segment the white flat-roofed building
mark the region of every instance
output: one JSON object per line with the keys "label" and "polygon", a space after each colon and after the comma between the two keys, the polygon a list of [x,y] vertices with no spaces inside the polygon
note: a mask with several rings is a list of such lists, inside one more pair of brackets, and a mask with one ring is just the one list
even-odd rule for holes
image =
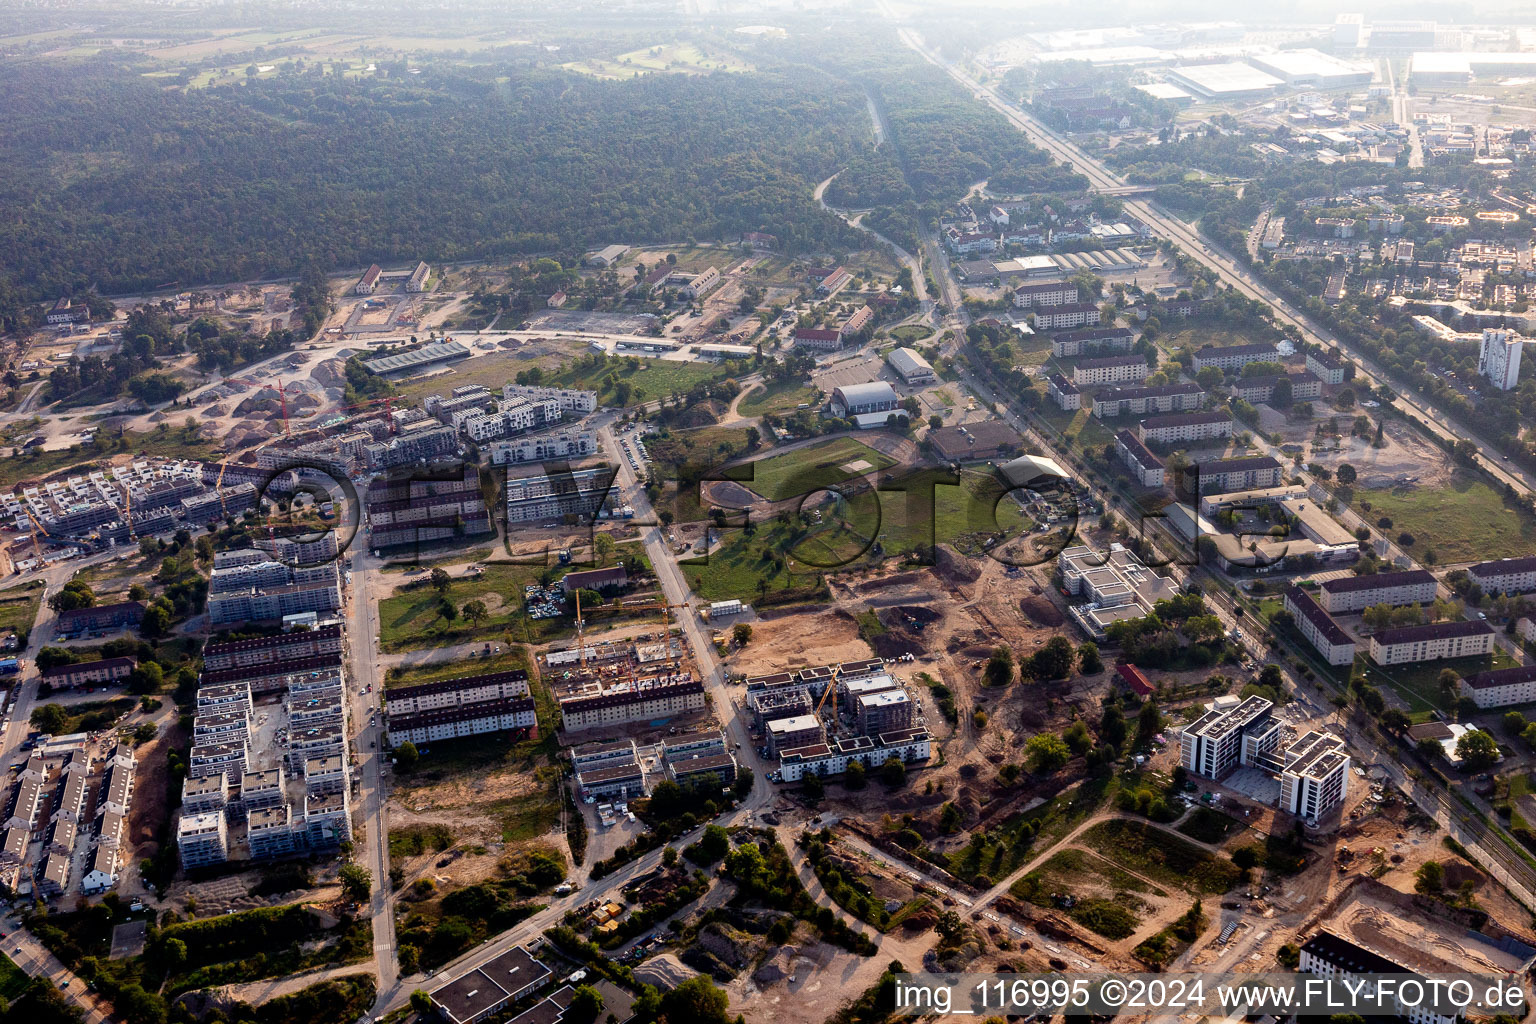
{"label": "white flat-roofed building", "polygon": [[302,829],[295,830],[292,808],[284,802],[275,805],[256,808],[249,810],[247,825],[247,839],[251,860],[267,860],[291,855],[301,849]]}
{"label": "white flat-roofed building", "polygon": [[776,754],[785,750],[795,749],[821,742],[823,737],[821,722],[813,715],[805,715],[771,721],[767,725],[767,735],[770,754]]}
{"label": "white flat-roofed building", "polygon": [[1518,384],[1521,356],[1525,339],[1512,331],[1501,329],[1484,329],[1479,352],[1479,373],[1501,390],[1511,390]]}
{"label": "white flat-roofed building", "polygon": [[1339,666],[1351,665],[1357,652],[1357,644],[1312,596],[1299,587],[1293,585],[1286,588],[1283,608],[1292,615],[1298,630],[1329,664]]}
{"label": "white flat-roofed building", "polygon": [[1074,366],[1072,383],[1077,387],[1118,384],[1143,381],[1148,375],[1149,369],[1145,356],[1125,355],[1082,360]]}
{"label": "white flat-roofed building", "polygon": [[1406,664],[1490,654],[1494,650],[1496,633],[1484,620],[1436,623],[1383,630],[1373,635],[1370,641],[1370,655],[1380,665]]}
{"label": "white flat-roofed building", "polygon": [[[1301,945],[1297,971],[1327,979],[1342,986],[1350,986],[1360,993],[1363,1000],[1374,1001],[1379,988],[1377,976],[1411,976],[1417,973],[1410,968],[1351,940],[1323,930]],[[1406,1019],[1411,1024],[1456,1024],[1459,1015],[1439,1013],[1432,1007],[1433,995],[1413,1005],[1405,1005],[1400,995],[1383,993],[1383,1002],[1396,1008],[1396,1016]]]}
{"label": "white flat-roofed building", "polygon": [[1325,732],[1309,731],[1287,747],[1282,755],[1284,766],[1280,772],[1281,790],[1280,808],[1309,822],[1318,822],[1336,808],[1342,806],[1347,796],[1351,762],[1345,743],[1341,738]]}
{"label": "white flat-roofed building", "polygon": [[227,834],[224,815],[220,813],[210,812],[182,816],[177,830],[178,853],[184,870],[224,863],[227,859]]}
{"label": "white flat-roofed building", "polygon": [[583,769],[637,763],[639,759],[633,738],[620,740],[597,742],[586,744],[573,748],[570,753],[573,767],[579,771]]}
{"label": "white flat-roofed building", "polygon": [[876,769],[892,758],[906,765],[928,760],[931,755],[931,736],[923,727],[917,726],[872,737],[860,735],[839,738],[828,743],[820,741],[801,748],[787,750],[780,752],[779,769],[780,778],[786,782],[796,782],[808,773],[823,775],[840,775],[852,761],[857,761],[868,770]]}
{"label": "white flat-roofed building", "polygon": [[1145,443],[1171,444],[1197,442],[1232,435],[1233,421],[1231,414],[1223,409],[1204,412],[1176,413],[1150,417],[1139,422],[1137,430],[1140,440]]}
{"label": "white flat-roofed building", "polygon": [[559,701],[563,727],[569,733],[589,728],[622,725],[632,722],[658,720],[702,712],[706,707],[703,683],[685,674],[679,677],[662,678],[632,686],[616,687],[599,694],[573,696]]}
{"label": "white flat-roofed building", "polygon": [[1471,697],[1479,708],[1491,708],[1536,702],[1536,666],[1520,666],[1511,668],[1483,671],[1461,679],[1459,685],[1462,695]]}
{"label": "white flat-roofed building", "polygon": [[1342,60],[1314,49],[1301,49],[1251,57],[1249,62],[1261,70],[1280,79],[1287,86],[1326,89],[1351,88],[1368,85],[1374,76],[1374,68],[1368,63]]}
{"label": "white flat-roofed building", "polygon": [[508,400],[523,399],[537,403],[554,401],[562,412],[582,416],[595,412],[599,407],[599,393],[593,390],[569,389],[508,383],[502,387],[503,397]]}
{"label": "white flat-roofed building", "polygon": [[1481,586],[1484,592],[1490,594],[1522,594],[1536,591],[1536,557],[1525,556],[1478,563],[1467,568],[1468,575]]}
{"label": "white flat-roofed building", "polygon": [[1436,597],[1437,583],[1433,575],[1424,570],[1407,570],[1364,576],[1348,576],[1325,580],[1321,583],[1319,603],[1332,615],[1363,611],[1367,607],[1384,604],[1394,606],[1431,603]]}
{"label": "white flat-roofed building", "polygon": [[1200,97],[1217,101],[1253,98],[1271,95],[1284,83],[1281,79],[1244,63],[1230,62],[1211,64],[1178,66],[1166,72],[1166,77],[1176,85]]}
{"label": "white flat-roofed building", "polygon": [[418,745],[436,740],[459,738],[487,733],[531,728],[538,723],[533,698],[499,698],[491,700],[388,716],[388,740],[392,747],[408,742]]}
{"label": "white flat-roofed building", "polygon": [[583,798],[592,799],[603,797],[641,797],[647,793],[644,771],[638,763],[625,763],[589,767],[578,770],[576,774],[578,788]]}
{"label": "white flat-roofed building", "polygon": [[1252,696],[1239,701],[1213,702],[1203,716],[1185,728],[1181,735],[1181,762],[1188,772],[1218,781],[1239,766],[1255,764],[1262,755],[1272,752],[1278,744],[1283,729],[1272,713],[1274,705],[1264,697]]}

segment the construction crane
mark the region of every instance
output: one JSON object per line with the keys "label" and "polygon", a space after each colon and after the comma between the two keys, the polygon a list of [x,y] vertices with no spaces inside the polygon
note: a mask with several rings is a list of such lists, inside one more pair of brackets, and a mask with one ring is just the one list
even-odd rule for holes
{"label": "construction crane", "polygon": [[41,567],[49,564],[48,560],[43,553],[42,547],[38,537],[40,532],[43,536],[48,536],[47,532],[37,520],[29,508],[25,512],[33,525],[31,536],[34,552]]}
{"label": "construction crane", "polygon": [[835,678],[828,678],[827,686],[817,704],[813,715],[820,719],[823,707],[830,695],[832,698],[832,718],[834,730],[839,722],[837,716],[836,683]]}
{"label": "construction crane", "polygon": [[386,418],[391,434],[398,433],[392,414],[392,407],[395,395],[364,401],[356,404],[342,407],[344,412],[348,412],[363,409],[382,404],[385,408]]}
{"label": "construction crane", "polygon": [[250,385],[260,390],[270,388],[274,390],[279,394],[281,410],[285,434],[291,435],[291,429],[289,423],[285,388],[280,379],[275,383],[258,381],[247,378],[231,378],[226,379],[232,382]]}

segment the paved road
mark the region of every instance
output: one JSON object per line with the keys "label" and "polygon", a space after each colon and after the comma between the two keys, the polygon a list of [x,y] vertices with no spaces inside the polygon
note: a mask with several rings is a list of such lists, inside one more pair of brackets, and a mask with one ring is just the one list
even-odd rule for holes
{"label": "paved road", "polygon": [[351,551],[352,581],[345,634],[352,662],[350,708],[356,732],[357,762],[353,777],[360,778],[358,797],[365,832],[355,860],[372,874],[374,885],[368,910],[373,923],[374,958],[378,984],[377,1008],[398,989],[399,975],[395,944],[394,904],[389,879],[388,831],[382,715],[370,715],[380,704],[383,680],[377,650],[378,606],[369,588],[379,564],[360,542]]}

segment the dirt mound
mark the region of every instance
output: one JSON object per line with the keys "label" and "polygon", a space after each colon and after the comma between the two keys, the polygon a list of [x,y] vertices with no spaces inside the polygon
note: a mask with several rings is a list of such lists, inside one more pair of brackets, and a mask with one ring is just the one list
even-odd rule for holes
{"label": "dirt mound", "polygon": [[728,508],[750,506],[762,500],[759,496],[741,484],[734,481],[706,481],[701,484],[703,496],[710,504]]}
{"label": "dirt mound", "polygon": [[905,572],[859,584],[858,590],[864,592],[917,583],[920,579],[920,574],[916,572]]}
{"label": "dirt mound", "polygon": [[951,545],[937,545],[935,559],[935,570],[949,583],[973,583],[981,576],[981,568],[976,561],[960,554]]}
{"label": "dirt mound", "polygon": [[901,616],[919,625],[926,625],[941,619],[943,614],[931,608],[919,605],[901,605],[887,609],[886,614]]}
{"label": "dirt mound", "polygon": [[682,427],[695,427],[712,426],[719,422],[722,409],[718,403],[711,401],[694,405],[683,412],[679,418],[678,425]]}
{"label": "dirt mound", "polygon": [[686,966],[673,954],[665,953],[646,960],[644,963],[634,968],[634,974],[637,981],[654,986],[664,992],[669,991],[691,978],[698,976],[698,972]]}
{"label": "dirt mound", "polygon": [[325,387],[342,387],[345,383],[345,359],[328,359],[316,365],[310,372],[310,378]]}
{"label": "dirt mound", "polygon": [[1047,627],[1056,627],[1064,624],[1065,618],[1058,608],[1048,599],[1042,596],[1031,596],[1020,600],[1020,608],[1026,616],[1039,625]]}
{"label": "dirt mound", "polygon": [[984,645],[973,645],[963,649],[961,652],[966,658],[990,658],[994,650],[994,646]]}
{"label": "dirt mound", "polygon": [[927,648],[918,637],[904,629],[896,628],[871,639],[870,644],[877,656],[887,659],[897,658],[907,654],[921,656],[926,653]]}

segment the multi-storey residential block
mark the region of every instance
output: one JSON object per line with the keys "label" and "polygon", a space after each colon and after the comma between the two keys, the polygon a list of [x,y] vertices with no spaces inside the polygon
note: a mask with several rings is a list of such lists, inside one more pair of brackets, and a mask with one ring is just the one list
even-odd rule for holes
{"label": "multi-storey residential block", "polygon": [[1284,375],[1263,375],[1241,378],[1232,384],[1232,391],[1235,396],[1251,403],[1270,403],[1281,382],[1289,382],[1292,402],[1310,401],[1322,397],[1322,380],[1310,371],[1301,371]]}
{"label": "multi-storey residential block", "polygon": [[1150,371],[1145,357],[1136,355],[1124,355],[1082,360],[1075,365],[1073,371],[1073,383],[1078,387],[1124,383],[1144,380]]}
{"label": "multi-storey residential block", "polygon": [[1379,665],[1389,665],[1468,657],[1489,654],[1494,650],[1496,632],[1484,620],[1435,623],[1383,630],[1373,635],[1370,641],[1370,654]]}
{"label": "multi-storey residential block", "polygon": [[1127,414],[1140,416],[1194,411],[1200,409],[1206,394],[1198,385],[1189,382],[1173,384],[1110,389],[1097,392],[1093,398],[1093,415],[1099,418],[1111,418]]}
{"label": "multi-storey residential block", "polygon": [[1284,765],[1281,771],[1281,809],[1304,820],[1316,822],[1343,805],[1347,796],[1351,761],[1343,739],[1329,733],[1309,731],[1285,749],[1283,756]]}
{"label": "multi-storey residential block", "polygon": [[1118,327],[1101,327],[1092,329],[1065,332],[1053,335],[1051,340],[1053,356],[1057,358],[1072,358],[1080,356],[1113,353],[1123,354],[1129,352],[1134,345],[1135,333],[1128,328]]}
{"label": "multi-storey residential block", "polygon": [[224,814],[210,812],[198,814],[183,814],[180,820],[177,833],[178,852],[183,870],[225,863],[228,854],[227,833]]}
{"label": "multi-storey residential block", "polygon": [[1280,464],[1270,456],[1252,456],[1204,462],[1198,465],[1198,493],[1203,494],[1276,487],[1280,482],[1282,470]]}
{"label": "multi-storey residential block", "polygon": [[1299,587],[1292,585],[1286,588],[1283,607],[1292,615],[1298,630],[1319,652],[1329,664],[1339,666],[1352,665],[1358,645],[1311,595]]}
{"label": "multi-storey residential block", "polygon": [[1536,557],[1525,556],[1478,563],[1468,567],[1467,571],[1472,580],[1479,584],[1486,594],[1522,594],[1536,591]]}
{"label": "multi-storey residential block", "polygon": [[1536,702],[1536,666],[1519,666],[1509,668],[1483,671],[1461,679],[1459,688],[1462,695],[1471,697],[1479,708],[1491,708]]}
{"label": "multi-storey residential block", "polygon": [[1433,575],[1424,570],[1408,570],[1364,576],[1339,577],[1323,581],[1320,587],[1320,602],[1330,614],[1357,612],[1369,607],[1382,604],[1395,606],[1430,603],[1436,598],[1437,582]]}
{"label": "multi-storey residential block", "polygon": [[1198,442],[1232,435],[1233,421],[1231,414],[1223,409],[1205,412],[1176,413],[1152,417],[1140,421],[1137,430],[1140,438],[1144,443],[1179,444]]}
{"label": "multi-storey residential block", "polygon": [[701,712],[705,706],[703,683],[684,676],[676,679],[658,680],[649,684],[611,689],[601,694],[573,696],[559,702],[564,727],[568,731],[673,717]]}
{"label": "multi-storey residential block", "polygon": [[1272,715],[1274,704],[1256,695],[1239,701],[1234,698],[1218,701],[1200,718],[1184,729],[1181,738],[1181,762],[1189,772],[1218,781],[1240,765],[1251,765],[1276,748],[1282,733],[1282,724]]}
{"label": "multi-storey residential block", "polygon": [[1065,411],[1071,411],[1081,408],[1081,394],[1078,388],[1059,373],[1052,373],[1046,376],[1047,390],[1051,399],[1057,407]]}
{"label": "multi-storey residential block", "polygon": [[1193,366],[1196,373],[1210,365],[1223,370],[1238,370],[1252,362],[1271,362],[1280,360],[1274,345],[1260,344],[1247,344],[1232,346],[1206,346],[1195,352]]}
{"label": "multi-storey residential block", "polygon": [[1347,359],[1336,349],[1325,347],[1315,351],[1309,350],[1306,355],[1306,367],[1325,384],[1332,386],[1342,385],[1348,377],[1348,372],[1351,366]]}
{"label": "multi-storey residential block", "polygon": [[1115,440],[1116,450],[1123,463],[1136,481],[1144,487],[1163,487],[1165,480],[1165,469],[1162,461],[1133,433],[1128,429],[1123,429],[1117,432]]}

